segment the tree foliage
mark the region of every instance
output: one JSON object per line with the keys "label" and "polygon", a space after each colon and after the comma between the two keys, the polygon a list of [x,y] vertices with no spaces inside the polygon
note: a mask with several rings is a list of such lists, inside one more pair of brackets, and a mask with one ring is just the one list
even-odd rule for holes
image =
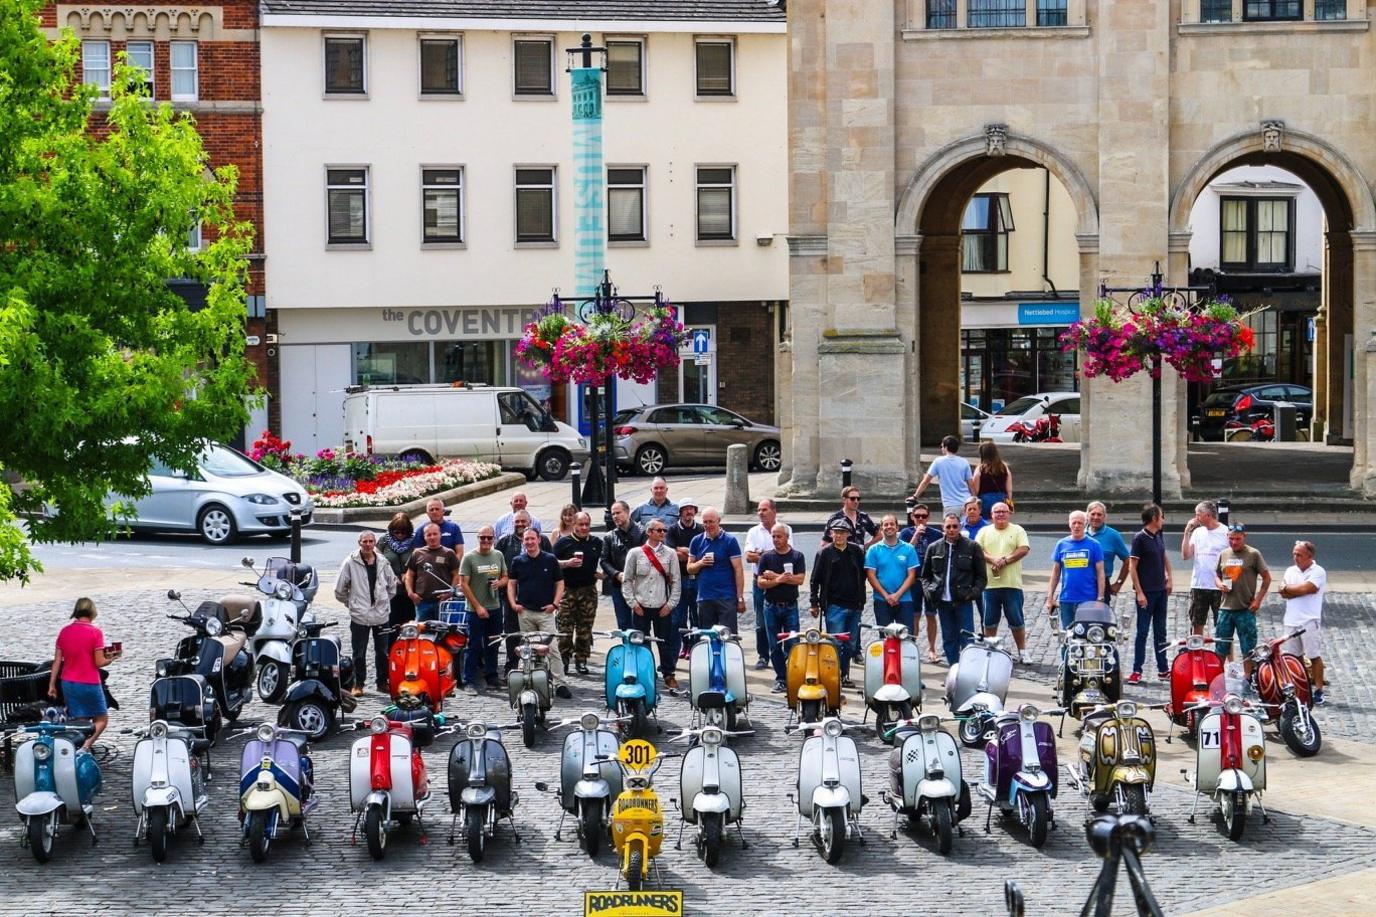
{"label": "tree foliage", "polygon": [[[139,73],[122,64],[114,69],[110,102],[97,104],[93,87],[83,85],[78,65],[80,45],[69,32],[53,43],[39,29],[40,0],[0,0],[0,474],[0,579],[26,578],[37,566],[28,542],[98,540],[118,529],[118,515],[105,505],[108,493],[143,496],[152,459],[190,470],[205,438],[226,439],[245,424],[254,369],[244,355],[245,280],[253,227],[234,218],[232,204],[237,173],[231,165],[212,171],[191,116],[143,99]],[[169,278],[192,278],[208,285],[208,304],[195,312],[168,285]],[[199,220],[208,242],[197,252],[187,249],[188,234]],[[16,520],[27,515],[27,538]]]}

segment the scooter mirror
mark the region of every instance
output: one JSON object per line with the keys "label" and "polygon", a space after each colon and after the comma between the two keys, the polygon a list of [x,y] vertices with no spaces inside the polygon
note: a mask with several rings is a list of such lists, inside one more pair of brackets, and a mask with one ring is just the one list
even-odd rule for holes
{"label": "scooter mirror", "polygon": [[548,784],[544,782],[536,782],[534,785],[536,790],[542,792],[547,792],[549,788]]}
{"label": "scooter mirror", "polygon": [[173,589],[169,589],[167,593],[167,597],[169,600],[176,601],[180,600],[180,594],[177,590]]}
{"label": "scooter mirror", "polygon": [[246,568],[250,569],[254,568],[254,559],[248,556],[241,557],[241,565]]}

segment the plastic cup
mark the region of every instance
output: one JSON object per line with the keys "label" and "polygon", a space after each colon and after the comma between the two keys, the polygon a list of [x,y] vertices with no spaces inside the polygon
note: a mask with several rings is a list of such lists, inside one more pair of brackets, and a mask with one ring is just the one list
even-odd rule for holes
{"label": "plastic cup", "polygon": [[792,562],[783,564],[783,571],[785,575],[792,575],[794,571],[794,566]]}

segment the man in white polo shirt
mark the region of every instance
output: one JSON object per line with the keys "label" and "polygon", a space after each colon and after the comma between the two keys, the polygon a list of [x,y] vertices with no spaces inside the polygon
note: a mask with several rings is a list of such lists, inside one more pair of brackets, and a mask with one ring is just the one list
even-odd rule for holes
{"label": "man in white polo shirt", "polygon": [[1292,553],[1294,564],[1286,569],[1279,595],[1287,601],[1283,624],[1289,630],[1304,627],[1304,633],[1287,643],[1285,650],[1292,653],[1300,650],[1310,659],[1313,685],[1313,702],[1317,705],[1324,705],[1324,669],[1322,659],[1322,606],[1326,585],[1326,571],[1315,562],[1316,550],[1311,541],[1296,541]]}

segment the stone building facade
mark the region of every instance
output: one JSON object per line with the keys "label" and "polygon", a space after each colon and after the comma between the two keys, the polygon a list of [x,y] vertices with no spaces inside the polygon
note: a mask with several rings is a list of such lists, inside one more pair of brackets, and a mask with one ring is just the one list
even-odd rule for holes
{"label": "stone building facade", "polygon": [[[955,430],[958,406],[960,219],[970,195],[993,175],[1016,168],[1045,167],[1059,180],[1075,203],[1081,313],[1089,313],[1098,287],[1143,285],[1158,261],[1168,284],[1187,284],[1190,207],[1212,178],[1236,165],[1271,164],[1286,168],[1315,190],[1327,220],[1322,313],[1316,325],[1315,422],[1320,436],[1340,436],[1345,391],[1354,399],[1352,486],[1376,494],[1367,406],[1376,396],[1376,214],[1371,177],[1376,175],[1376,46],[1365,0],[1134,0],[1029,0],[1024,11],[984,0],[793,0],[789,5],[790,325],[777,368],[787,434],[785,490],[797,494],[834,490],[841,458],[852,458],[864,486],[897,493],[919,475],[919,448]],[[1122,383],[1084,379],[1080,487],[1097,492],[1141,493],[1150,470],[1149,380],[1137,377]],[[1164,455],[1166,492],[1186,487],[1184,385],[1172,374],[1166,381]]]}

